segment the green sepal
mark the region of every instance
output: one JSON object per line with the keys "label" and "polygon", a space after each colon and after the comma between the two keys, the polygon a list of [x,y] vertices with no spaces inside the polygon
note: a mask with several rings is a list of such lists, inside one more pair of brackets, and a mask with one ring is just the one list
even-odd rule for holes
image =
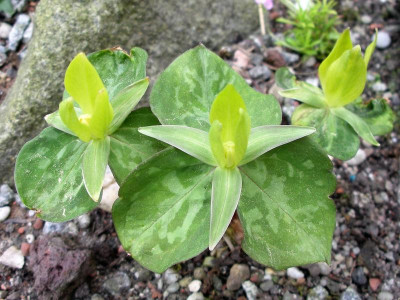
{"label": "green sepal", "polygon": [[321,89],[305,82],[297,82],[293,88],[284,90],[279,92],[281,96],[297,100],[307,104],[315,107],[322,108],[326,106],[325,97]]}
{"label": "green sepal", "polygon": [[88,145],[85,151],[82,162],[82,172],[85,185],[87,192],[93,200],[98,203],[101,192],[104,178],[108,161],[110,150],[110,137],[103,138],[105,139],[92,140]]}
{"label": "green sepal", "polygon": [[143,134],[157,139],[173,146],[200,160],[205,163],[214,166],[218,165],[211,150],[208,133],[198,129],[185,126],[173,125],[163,125],[161,126],[152,126],[139,128],[138,131]]}
{"label": "green sepal", "polygon": [[242,194],[238,207],[238,214],[244,230],[244,240],[241,248],[252,258],[258,262],[278,270],[323,261],[329,263],[331,258],[331,249],[333,233],[335,228],[335,208],[334,203],[328,196],[335,191],[335,177],[332,173],[332,164],[326,155],[308,136],[270,151],[248,164],[240,168],[243,182],[242,189]]}
{"label": "green sepal", "polygon": [[365,122],[359,117],[355,114],[343,107],[339,107],[337,108],[332,108],[332,113],[338,117],[342,119],[352,126],[352,127],[357,134],[366,141],[371,144],[375,146],[379,146],[379,144],[374,137],[367,123]]}
{"label": "green sepal", "polygon": [[15,181],[17,190],[22,201],[28,208],[36,211],[38,216],[46,221],[55,222],[64,222],[70,220],[94,209],[98,204],[91,199],[86,190],[83,179],[81,166],[83,157],[88,144],[81,141],[76,137],[65,133],[54,128],[50,127],[43,130],[38,136],[27,143],[23,146],[17,158],[15,172]]}
{"label": "green sepal", "polygon": [[351,111],[365,121],[368,125],[373,135],[376,136],[384,135],[390,133],[393,129],[393,125],[396,118],[394,113],[385,99],[376,99],[372,100],[365,104],[362,101],[362,99],[358,99],[358,100],[345,107]]}
{"label": "green sepal", "polygon": [[113,222],[120,240],[125,250],[130,253],[135,260],[148,269],[154,272],[161,273],[172,265],[184,260],[190,259],[206,249],[209,243],[211,182],[214,168],[205,164],[181,151],[170,147],[141,164],[130,174],[121,187],[119,193],[119,199],[114,203],[112,211]]}
{"label": "green sepal", "polygon": [[210,227],[209,242],[209,248],[211,252],[214,249],[226,231],[230,223],[240,199],[242,184],[242,179],[238,168],[228,169],[218,167],[214,172],[212,182],[211,205]]}
{"label": "green sepal", "polygon": [[368,46],[365,52],[364,59],[365,64],[366,68],[367,68],[371,57],[376,47],[378,32],[377,28],[376,31],[373,42]]}
{"label": "green sepal", "polygon": [[270,126],[262,126],[252,129],[251,132],[246,153],[243,159],[240,163],[240,165],[246,164],[252,161],[267,152],[275,148],[301,138],[302,138],[315,132],[315,128],[310,127],[298,126],[288,126],[272,125]]}
{"label": "green sepal", "polygon": [[353,47],[350,35],[350,29],[348,28],[343,31],[343,32],[340,36],[335,45],[333,49],[330,53],[329,55],[321,64],[318,71],[319,77],[324,91],[327,83],[330,79],[328,79],[328,70],[333,63],[335,61],[341,57],[344,52],[348,50],[351,50]]}

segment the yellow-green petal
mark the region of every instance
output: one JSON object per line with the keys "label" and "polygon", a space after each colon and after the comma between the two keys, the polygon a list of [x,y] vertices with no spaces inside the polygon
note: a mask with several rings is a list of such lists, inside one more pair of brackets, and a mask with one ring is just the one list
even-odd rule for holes
{"label": "yellow-green petal", "polygon": [[340,36],[335,45],[333,49],[329,55],[321,64],[318,71],[322,87],[324,88],[326,85],[329,77],[327,73],[330,66],[340,57],[341,57],[344,52],[353,48],[353,47],[350,36],[350,30],[348,27]]}
{"label": "yellow-green petal", "polygon": [[364,89],[366,81],[366,76],[367,72],[363,56],[362,57],[360,46],[357,46],[352,49],[344,52],[339,59],[332,63],[326,73],[328,80],[323,88],[327,103],[331,107],[338,107],[346,105],[354,101],[358,97],[360,96]]}
{"label": "yellow-green petal", "polygon": [[220,167],[224,167],[226,162],[225,153],[223,144],[222,139],[222,123],[217,120],[211,124],[211,125],[209,133],[209,140],[211,149],[216,161]]}
{"label": "yellow-green petal", "polygon": [[62,122],[74,133],[79,137],[82,141],[87,142],[89,141],[91,137],[90,133],[89,128],[80,122],[75,111],[73,104],[73,100],[72,98],[68,98],[60,103],[59,106],[59,112]]}
{"label": "yellow-green petal", "polygon": [[113,118],[113,110],[111,105],[109,101],[108,93],[107,93],[106,89],[101,89],[97,95],[94,109],[93,114],[89,123],[90,130],[92,135],[100,139],[104,138],[106,134],[108,128]]}
{"label": "yellow-green petal", "polygon": [[240,109],[239,111],[240,115],[239,120],[237,124],[236,130],[236,134],[234,142],[236,147],[235,152],[234,158],[235,160],[235,166],[236,166],[240,163],[246,152],[248,144],[249,137],[250,135],[251,125],[250,118],[247,112],[241,108]]}
{"label": "yellow-green petal", "polygon": [[84,53],[79,53],[70,63],[67,69],[64,80],[65,88],[70,96],[77,102],[85,114],[90,114],[93,112],[97,95],[100,90],[105,89],[102,81],[93,65],[88,60]]}

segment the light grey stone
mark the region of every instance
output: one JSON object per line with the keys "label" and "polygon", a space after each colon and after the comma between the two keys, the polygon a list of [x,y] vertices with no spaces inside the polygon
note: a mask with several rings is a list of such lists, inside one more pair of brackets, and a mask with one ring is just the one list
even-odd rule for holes
{"label": "light grey stone", "polygon": [[[378,34],[377,39],[377,43],[376,47],[380,49],[385,49],[389,47],[391,43],[391,38],[388,32],[384,31],[379,31]],[[375,37],[375,33],[372,37],[372,41]]]}
{"label": "light grey stone", "polygon": [[[66,68],[73,57],[80,52],[87,53],[118,45],[128,50],[132,47],[137,46],[146,49],[149,55],[148,75],[154,80],[157,74],[167,66],[173,59],[186,50],[201,42],[210,49],[215,49],[221,45],[233,42],[237,36],[253,32],[259,25],[253,0],[230,0],[222,1],[206,0],[202,1],[192,0],[183,1],[167,0],[162,1],[154,0],[145,1],[139,0],[99,0],[95,1],[85,0],[41,0],[36,8],[34,22],[34,31],[26,56],[21,63],[16,80],[0,107],[0,178],[0,182],[13,183],[13,171],[16,156],[23,144],[38,134],[46,125],[43,117],[57,109],[63,93],[63,81]],[[29,23],[25,21],[23,30]]]}
{"label": "light grey stone", "polygon": [[323,287],[319,285],[314,288],[310,290],[307,296],[307,300],[323,300],[328,298],[329,294],[327,290]]}
{"label": "light grey stone", "polygon": [[179,284],[176,282],[171,284],[167,287],[166,291],[169,293],[176,293],[179,289]]}
{"label": "light grey stone", "polygon": [[13,268],[22,269],[24,265],[24,257],[22,254],[21,250],[18,249],[14,246],[12,246],[6,250],[0,257],[0,264]]}
{"label": "light grey stone", "polygon": [[372,89],[376,92],[379,93],[383,92],[387,90],[387,85],[384,83],[380,81],[377,82],[372,85]]}
{"label": "light grey stone", "polygon": [[6,220],[10,214],[11,210],[9,206],[3,206],[5,207],[0,207],[0,222],[2,222]]}
{"label": "light grey stone", "polygon": [[340,299],[341,300],[361,300],[361,297],[359,295],[353,288],[349,287],[341,294]]}
{"label": "light grey stone", "polygon": [[299,279],[304,278],[304,273],[297,268],[296,267],[292,267],[287,269],[287,276],[290,278],[295,279]]}
{"label": "light grey stone", "polygon": [[45,223],[42,230],[43,232],[43,234],[47,234],[58,233],[62,232],[66,225],[66,223],[59,223],[45,222]]}
{"label": "light grey stone", "polygon": [[249,70],[249,74],[252,79],[262,79],[266,80],[270,78],[271,74],[271,72],[267,66],[261,65],[263,66],[256,66]]}
{"label": "light grey stone", "polygon": [[366,160],[367,156],[364,150],[363,149],[359,149],[354,157],[347,161],[346,162],[348,165],[355,166],[360,164]]}
{"label": "light grey stone", "polygon": [[0,25],[0,38],[3,39],[8,39],[9,34],[12,28],[12,26],[7,23],[3,22],[1,22]]}
{"label": "light grey stone", "polygon": [[227,280],[227,289],[231,291],[235,291],[238,290],[244,281],[250,278],[250,271],[248,266],[244,264],[235,264],[231,267],[229,276]]}
{"label": "light grey stone", "polygon": [[181,277],[175,270],[171,269],[167,269],[164,273],[163,276],[164,282],[168,285],[169,285],[178,281],[180,278]]}
{"label": "light grey stone", "polygon": [[23,39],[22,40],[24,44],[26,44],[31,40],[33,33],[33,29],[34,25],[33,22],[31,22],[26,29],[23,35]]}
{"label": "light grey stone", "polygon": [[202,293],[200,292],[196,292],[198,293],[194,293],[190,295],[187,299],[188,300],[204,300],[204,297]]}
{"label": "light grey stone", "polygon": [[393,300],[394,298],[393,294],[387,291],[381,291],[378,295],[378,300]]}
{"label": "light grey stone", "polygon": [[88,228],[91,222],[90,216],[89,214],[86,214],[79,216],[77,219],[79,227],[79,228],[84,229]]}
{"label": "light grey stone", "polygon": [[368,15],[362,15],[361,18],[361,22],[365,24],[370,24],[372,21],[372,17]]}
{"label": "light grey stone", "polygon": [[242,286],[246,294],[248,300],[256,300],[257,298],[258,293],[258,289],[256,285],[250,281],[246,281],[244,282],[243,282]]}
{"label": "light grey stone", "polygon": [[281,52],[281,53],[284,59],[287,64],[291,64],[295,63],[299,61],[300,57],[299,55],[295,53],[291,53],[284,51]]}
{"label": "light grey stone", "polygon": [[4,184],[0,186],[0,207],[8,205],[12,202],[14,198],[14,194],[12,189],[6,184]]}
{"label": "light grey stone", "polygon": [[104,288],[113,295],[117,295],[126,291],[130,288],[131,284],[130,278],[129,277],[126,273],[122,272],[117,272],[113,274],[112,274],[109,279],[106,280],[103,285]]}
{"label": "light grey stone", "polygon": [[200,290],[202,283],[200,280],[193,280],[189,285],[188,287],[190,292],[198,292]]}
{"label": "light grey stone", "polygon": [[8,41],[8,48],[14,52],[17,48],[20,42],[23,37],[25,30],[28,26],[30,22],[30,18],[28,15],[24,14],[19,14],[17,17],[16,21],[11,30],[9,34]]}

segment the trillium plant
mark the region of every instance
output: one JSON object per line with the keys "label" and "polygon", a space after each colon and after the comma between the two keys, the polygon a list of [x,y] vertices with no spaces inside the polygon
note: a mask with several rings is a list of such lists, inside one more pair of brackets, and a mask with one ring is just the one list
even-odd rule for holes
{"label": "trillium plant", "polygon": [[362,55],[360,45],[353,46],[350,36],[350,30],[346,29],[338,39],[335,46],[329,55],[321,64],[318,71],[322,89],[301,81],[296,81],[293,75],[286,69],[280,69],[277,73],[277,83],[284,90],[279,93],[285,97],[295,99],[304,103],[296,108],[291,119],[292,124],[315,127],[317,132],[311,137],[324,148],[328,154],[339,159],[346,160],[352,158],[356,153],[360,145],[359,136],[367,142],[375,146],[380,146],[374,136],[387,134],[393,130],[394,115],[385,99],[373,100],[364,105],[361,96],[366,83],[367,67],[376,45],[376,35],[374,40],[367,48],[364,55]]}
{"label": "trillium plant", "polygon": [[23,147],[17,159],[15,175],[16,186],[23,202],[45,220],[59,222],[70,220],[95,208],[101,202],[103,177],[108,164],[120,186],[119,197],[112,207],[112,216],[117,233],[124,248],[142,265],[155,272],[162,272],[172,265],[193,257],[205,250],[217,248],[236,211],[244,230],[242,247],[247,254],[260,263],[279,269],[321,261],[330,262],[330,252],[335,220],[335,207],[329,196],[335,189],[335,178],[332,173],[332,164],[324,151],[312,139],[315,129],[307,126],[281,126],[281,109],[275,98],[255,91],[223,60],[202,45],[183,53],[162,73],[153,88],[150,97],[150,108],[133,109],[146,91],[148,83],[145,73],[147,54],[137,47],[128,54],[119,49],[105,50],[88,55],[78,54],[71,62],[65,74],[65,93],[57,111],[47,116],[46,120],[50,126]]}

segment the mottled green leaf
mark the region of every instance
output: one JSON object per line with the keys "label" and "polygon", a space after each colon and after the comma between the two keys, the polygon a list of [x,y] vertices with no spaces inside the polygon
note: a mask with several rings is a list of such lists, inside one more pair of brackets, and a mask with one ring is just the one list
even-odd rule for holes
{"label": "mottled green leaf", "polygon": [[362,100],[349,104],[346,108],[356,114],[366,122],[370,128],[371,132],[374,136],[384,135],[390,133],[393,129],[393,124],[395,120],[395,115],[389,105],[385,99],[375,99],[363,105]]}
{"label": "mottled green leaf", "polygon": [[240,198],[242,185],[242,179],[239,171],[237,168],[231,169],[226,169],[218,167],[214,172],[212,184],[210,229],[209,240],[209,249],[213,250],[216,246],[228,228],[237,206]]}
{"label": "mottled green leaf", "polygon": [[198,129],[185,126],[173,125],[164,125],[160,126],[155,126],[141,127],[138,131],[143,134],[157,139],[173,146],[183,151],[209,165],[216,166],[217,164],[211,150],[208,133]]}
{"label": "mottled green leaf", "polygon": [[10,16],[14,14],[15,11],[13,6],[11,0],[0,0],[0,11],[1,11],[5,13]]}
{"label": "mottled green leaf", "polygon": [[120,198],[114,204],[112,214],[115,227],[123,247],[131,254],[133,258],[145,267],[159,274],[175,263],[191,258],[197,255],[208,247],[208,238],[210,218],[211,181],[214,168],[207,165],[177,149],[170,148],[161,152],[145,162],[132,172],[121,187],[119,194]]}
{"label": "mottled green leaf", "polygon": [[152,113],[150,109],[146,107],[133,111],[126,119],[119,129],[110,136],[111,146],[109,161],[109,165],[118,183],[121,184],[128,175],[137,165],[165,148],[165,144],[139,133],[137,128],[144,126],[159,125],[157,118]]}
{"label": "mottled green leaf", "polygon": [[289,267],[324,261],[330,263],[332,238],[335,225],[335,206],[329,195],[335,191],[335,178],[332,172],[332,164],[324,152],[307,138],[303,138],[270,151],[247,165],[240,167],[243,181],[242,194],[238,208],[239,217],[244,229],[244,240],[242,244],[243,250],[251,257],[261,263],[276,269],[284,269]]}
{"label": "mottled green leaf", "polygon": [[281,96],[298,100],[304,103],[315,107],[322,108],[326,106],[324,94],[323,94],[322,90],[309,84],[305,82],[297,82],[294,88],[289,89],[278,92]]}
{"label": "mottled green leaf", "polygon": [[356,153],[359,148],[360,141],[358,135],[348,123],[337,117],[328,109],[323,109],[315,108],[305,104],[304,104],[297,107],[292,116],[291,121],[293,125],[316,127],[316,132],[309,137],[313,139],[330,155],[341,160],[347,160],[352,158]]}
{"label": "mottled green leaf", "polygon": [[37,211],[39,217],[45,220],[53,222],[63,222],[72,219],[89,211],[96,207],[97,203],[92,200],[88,194],[84,185],[81,166],[83,156],[88,144],[82,142],[75,137],[50,127],[42,131],[40,135],[24,145],[17,158],[15,173],[15,181],[18,192],[24,204],[29,208]]}
{"label": "mottled green leaf", "polygon": [[[96,203],[99,199],[100,195],[108,161],[110,150],[110,138],[106,137],[105,139],[99,140],[92,140],[88,145],[86,149],[83,157],[82,166],[82,172],[85,185],[86,189],[88,193]],[[80,168],[77,165],[76,168]]]}
{"label": "mottled green leaf", "polygon": [[119,127],[141,99],[145,93],[148,87],[149,83],[149,79],[145,78],[130,85],[124,89],[117,95],[112,99],[111,104],[113,108],[114,112],[114,117],[111,124],[108,132],[111,134],[116,131]]}
{"label": "mottled green leaf", "polygon": [[286,90],[286,89],[290,89],[295,87],[296,77],[290,72],[289,68],[285,67],[282,67],[277,70],[275,74],[275,79],[276,83],[278,86],[279,87]]}
{"label": "mottled green leaf", "polygon": [[288,126],[273,125],[269,126],[262,126],[252,129],[246,153],[243,159],[240,163],[241,166],[255,159],[265,153],[275,148],[314,133],[315,129],[311,127],[293,126]]}
{"label": "mottled green leaf", "polygon": [[340,107],[332,109],[332,113],[336,116],[347,122],[347,123],[351,125],[354,130],[358,135],[371,144],[377,146],[379,146],[379,144],[375,139],[369,128],[368,124],[355,114],[343,107]]}
{"label": "mottled green leaf", "polygon": [[273,96],[259,93],[250,87],[241,76],[234,71],[231,67],[215,54],[208,50],[203,46],[199,46],[186,52],[177,58],[160,76],[153,88],[150,98],[150,103],[153,111],[163,125],[183,125],[200,129],[208,132],[210,128],[209,117],[210,108],[216,96],[229,84],[233,84],[238,93],[242,96],[251,119],[252,127],[267,125],[276,125],[281,123],[281,111],[277,101]]}

